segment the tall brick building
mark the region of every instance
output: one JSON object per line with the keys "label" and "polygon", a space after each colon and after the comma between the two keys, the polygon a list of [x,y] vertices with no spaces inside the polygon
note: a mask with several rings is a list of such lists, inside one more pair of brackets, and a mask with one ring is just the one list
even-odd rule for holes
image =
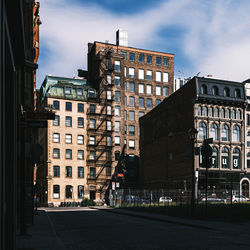
{"label": "tall brick building", "polygon": [[[84,112],[86,124],[84,126],[85,143],[84,148],[86,162],[83,162],[84,172],[84,197],[103,200],[105,193],[114,175],[118,160],[124,147],[127,161],[125,165],[127,169],[122,174],[126,184],[131,180],[129,186],[136,186],[137,169],[139,153],[139,118],[156,106],[166,97],[173,92],[174,70],[174,55],[166,53],[140,49],[118,45],[122,43],[118,36],[117,45],[108,43],[96,42],[88,44],[88,72],[79,70],[79,75],[88,79],[88,84],[92,86],[96,93],[87,97]],[[64,201],[65,183],[61,190],[63,198],[59,201]],[[59,202],[52,199],[52,191],[48,200],[55,203]],[[62,168],[65,168],[65,162],[60,162]],[[69,96],[64,96],[62,101],[65,102]],[[72,198],[67,198],[66,201],[72,201]],[[78,189],[74,186],[73,190]],[[48,155],[48,161],[51,161]],[[53,188],[48,187],[48,190]]]}

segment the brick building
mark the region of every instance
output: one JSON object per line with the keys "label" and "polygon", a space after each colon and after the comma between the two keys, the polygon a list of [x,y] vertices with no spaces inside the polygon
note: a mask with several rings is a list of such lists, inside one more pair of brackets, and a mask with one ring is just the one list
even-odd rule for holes
{"label": "brick building", "polygon": [[[140,148],[141,156],[140,175],[142,184],[146,187],[155,187],[159,188],[163,187],[184,189],[185,187],[191,188],[192,175],[193,171],[192,162],[192,144],[188,134],[189,128],[194,128],[199,132],[193,147],[200,147],[206,138],[213,138],[213,144],[211,144],[213,150],[212,157],[212,165],[208,172],[209,176],[209,186],[212,193],[221,190],[226,193],[232,186],[234,193],[238,193],[242,192],[241,179],[247,180],[247,196],[249,193],[249,184],[250,170],[245,164],[245,119],[244,117],[246,108],[244,84],[236,82],[206,78],[194,77],[180,89],[164,100],[159,106],[140,119]],[[194,169],[198,178],[196,180],[196,186],[202,191],[205,187],[205,169],[202,164],[202,157],[198,155],[194,155]]]}
{"label": "brick building", "polygon": [[[103,200],[112,178],[115,178],[114,173],[117,173],[116,168],[121,152],[124,152],[126,161],[126,169],[121,173],[123,177],[121,181],[125,187],[128,185],[132,187],[138,184],[137,179],[138,175],[137,171],[139,152],[139,118],[156,106],[166,97],[173,92],[174,70],[174,55],[166,53],[152,51],[122,46],[118,36],[117,45],[113,44],[98,42],[88,43],[88,71],[79,70],[79,76],[87,78],[89,83],[97,93],[92,96],[88,96],[85,102],[85,107],[84,112],[86,122],[84,135],[86,136],[84,147],[85,156],[83,166],[85,170],[84,191],[84,197]],[[52,199],[52,192],[49,193],[48,201],[59,203]],[[67,101],[68,95],[61,98]],[[72,201],[71,198],[66,201]]]}

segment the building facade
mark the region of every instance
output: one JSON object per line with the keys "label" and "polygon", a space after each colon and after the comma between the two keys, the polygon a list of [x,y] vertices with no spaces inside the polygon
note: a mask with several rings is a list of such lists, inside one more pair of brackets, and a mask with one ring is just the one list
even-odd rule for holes
{"label": "building facade", "polygon": [[[81,166],[85,168],[84,182],[80,185],[84,186],[84,197],[97,200],[103,200],[106,194],[111,181],[114,177],[115,170],[122,152],[126,155],[127,163],[126,162],[127,169],[120,173],[122,178],[121,182],[125,185],[135,186],[138,175],[137,171],[139,152],[139,118],[156,106],[166,97],[173,92],[174,55],[166,53],[152,51],[128,47],[119,45],[119,39],[116,45],[107,43],[95,42],[89,44],[88,61],[88,72],[79,70],[80,76],[85,76],[95,92],[94,96],[89,96],[85,101],[84,117],[86,122],[84,133],[85,142],[84,147],[85,157]],[[47,200],[57,204],[58,202],[52,198],[54,192],[49,192],[50,197]],[[60,99],[67,102],[67,95]],[[48,161],[50,161],[52,155],[48,155]],[[80,133],[78,128],[76,133]],[[67,200],[71,202],[73,198]],[[77,190],[74,195],[77,196]],[[52,189],[52,186],[47,189]]]}
{"label": "building facade", "polygon": [[[141,153],[141,181],[144,186],[167,187],[172,187],[184,189],[184,185],[191,189],[193,174],[195,172],[197,189],[203,192],[205,187],[205,169],[202,163],[202,159],[201,154],[197,154],[192,158],[192,147],[197,148],[196,151],[202,146],[204,139],[213,138],[212,149],[212,160],[211,167],[208,171],[208,176],[210,191],[224,192],[223,196],[231,189],[236,193],[242,193],[242,179],[247,185],[246,189],[249,197],[249,174],[250,170],[245,163],[245,119],[246,105],[244,84],[236,82],[226,81],[207,78],[194,77],[180,89],[165,100],[157,107],[140,120],[141,137],[140,141]],[[191,128],[195,128],[198,132],[198,136],[193,146],[189,138],[188,131]],[[154,151],[149,149],[154,147]],[[194,170],[192,166],[194,160]],[[155,123],[154,130],[152,128]]]}

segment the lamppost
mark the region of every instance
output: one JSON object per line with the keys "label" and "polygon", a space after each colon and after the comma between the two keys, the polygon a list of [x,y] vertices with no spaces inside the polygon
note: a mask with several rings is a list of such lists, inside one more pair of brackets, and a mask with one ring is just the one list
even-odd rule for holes
{"label": "lamppost", "polygon": [[194,152],[194,143],[196,139],[198,132],[195,128],[193,128],[193,127],[189,129],[188,132],[191,142],[191,148],[192,164],[192,190],[191,201],[191,205],[192,211],[191,209],[192,214],[193,214],[195,203],[195,169]]}

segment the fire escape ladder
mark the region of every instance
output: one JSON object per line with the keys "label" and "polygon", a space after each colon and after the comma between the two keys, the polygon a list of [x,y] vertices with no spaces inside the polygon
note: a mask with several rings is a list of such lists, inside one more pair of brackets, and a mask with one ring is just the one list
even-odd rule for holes
{"label": "fire escape ladder", "polygon": [[95,161],[97,162],[103,154],[105,151],[106,153],[106,150],[102,150],[100,154],[96,157]]}

